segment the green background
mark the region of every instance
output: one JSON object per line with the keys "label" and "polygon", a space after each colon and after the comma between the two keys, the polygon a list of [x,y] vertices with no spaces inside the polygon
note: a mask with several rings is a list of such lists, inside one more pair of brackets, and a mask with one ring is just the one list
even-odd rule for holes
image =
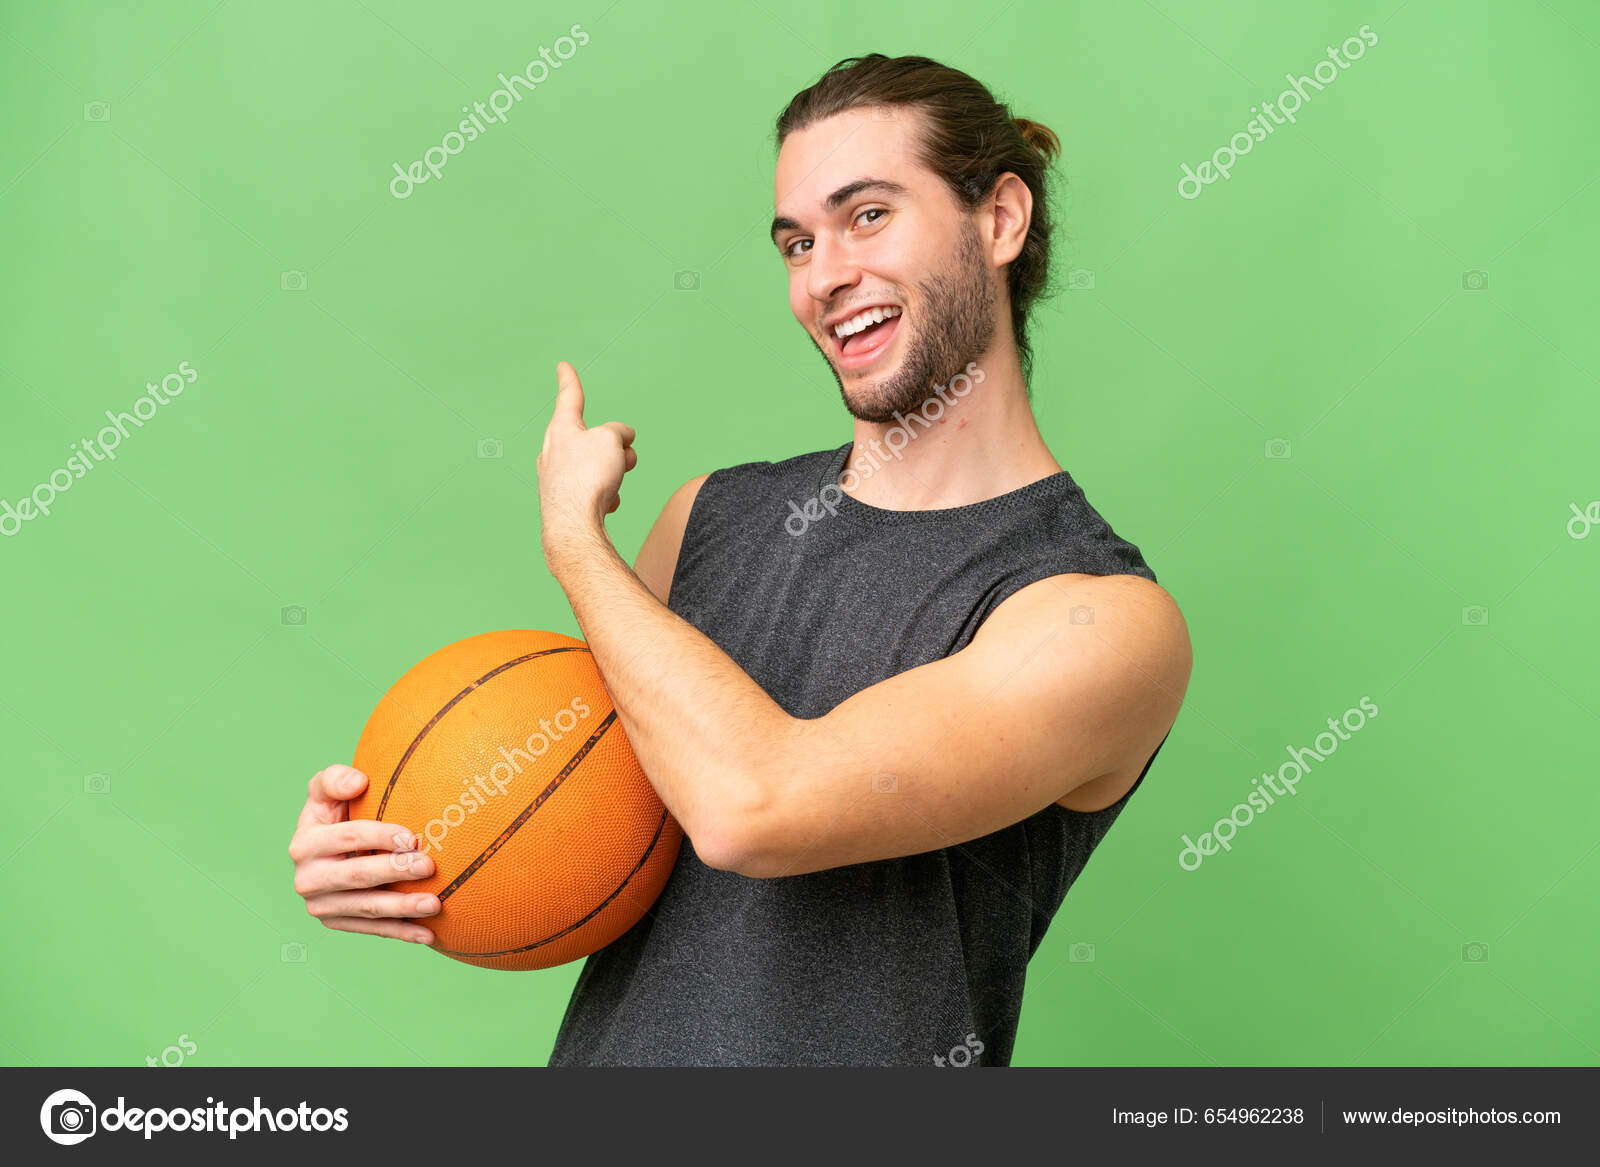
{"label": "green background", "polygon": [[[1565,523],[1599,496],[1594,309],[1600,196],[1592,70],[1600,17],[1586,2],[1031,4],[561,4],[194,3],[8,5],[0,22],[0,497],[17,500],[64,463],[73,444],[186,360],[200,379],[0,550],[6,612],[0,698],[7,940],[0,1059],[13,1064],[139,1065],[188,1037],[190,1064],[544,1064],[579,964],[523,976],[478,970],[415,947],[323,930],[293,893],[286,846],[311,773],[350,754],[371,705],[405,668],[444,643],[498,627],[577,628],[540,555],[534,463],[563,357],[583,374],[593,421],[631,422],[641,457],[610,530],[629,560],[669,491],[695,473],[842,444],[851,434],[835,383],[787,311],[784,270],[769,243],[773,119],[837,58],[872,51],[927,54],[969,71],[1063,140],[1058,269],[1094,273],[1038,310],[1035,403],[1045,439],[1119,533],[1138,544],[1189,620],[1197,659],[1186,705],[1156,767],[1072,891],[1030,968],[1016,1064],[1594,1064],[1600,1055],[1596,1007],[1597,538],[1572,538]],[[1179,836],[1207,831],[1271,768],[1365,696],[1382,712],[1219,855],[1183,872]],[[591,42],[408,200],[391,197],[388,179],[576,22]],[[1380,42],[1195,201],[1175,186],[1279,91],[1366,23]]]}

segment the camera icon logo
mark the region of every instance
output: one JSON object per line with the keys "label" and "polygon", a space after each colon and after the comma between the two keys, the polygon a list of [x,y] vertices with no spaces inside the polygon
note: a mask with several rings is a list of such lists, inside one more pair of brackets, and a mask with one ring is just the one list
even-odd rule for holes
{"label": "camera icon logo", "polygon": [[94,122],[105,122],[111,120],[111,107],[109,102],[101,101],[92,101],[83,106],[83,116],[85,121]]}
{"label": "camera icon logo", "polygon": [[698,290],[701,285],[700,273],[696,270],[685,269],[677,271],[674,276],[674,289],[679,290]]}
{"label": "camera icon logo", "polygon": [[1080,942],[1072,945],[1069,949],[1069,963],[1091,963],[1095,961],[1096,949],[1094,943]]}
{"label": "camera icon logo", "polygon": [[688,943],[677,948],[669,963],[690,967],[704,967],[706,960],[704,951],[698,944]]}
{"label": "camera icon logo", "polygon": [[1463,272],[1462,277],[1462,286],[1463,290],[1477,291],[1486,290],[1488,286],[1488,276],[1485,271],[1474,269]]}
{"label": "camera icon logo", "polygon": [[1289,439],[1277,438],[1265,441],[1264,456],[1268,459],[1287,459],[1291,457],[1291,443]]}
{"label": "camera icon logo", "polygon": [[1470,942],[1462,945],[1462,961],[1469,963],[1479,963],[1486,962],[1489,958],[1489,947],[1486,943],[1478,942]]}
{"label": "camera icon logo", "polygon": [[476,447],[476,457],[480,460],[495,460],[503,457],[503,443],[500,439],[492,438],[484,438],[478,440]]}
{"label": "camera icon logo", "polygon": [[109,776],[101,773],[95,773],[84,776],[84,792],[91,794],[104,794],[109,793],[111,784]]}
{"label": "camera icon logo", "polygon": [[1069,611],[1069,623],[1073,625],[1089,625],[1094,623],[1095,610],[1092,606],[1082,605],[1075,605]]}
{"label": "camera icon logo", "polygon": [[291,270],[281,273],[280,282],[281,290],[295,292],[305,291],[307,287],[307,277],[305,271]]}
{"label": "camera icon logo", "polygon": [[1487,626],[1488,621],[1488,613],[1485,607],[1478,605],[1470,605],[1462,608],[1462,625],[1473,627]]}
{"label": "camera icon logo", "polygon": [[872,792],[883,793],[889,793],[896,792],[898,788],[898,781],[896,775],[888,773],[876,774],[872,779],[871,784]]}
{"label": "camera icon logo", "polygon": [[307,953],[305,944],[297,942],[281,944],[280,957],[282,963],[306,963]]}
{"label": "camera icon logo", "polygon": [[281,608],[281,623],[286,626],[304,626],[307,622],[307,611],[303,606],[291,605]]}
{"label": "camera icon logo", "polygon": [[1067,285],[1070,290],[1093,290],[1096,286],[1094,270],[1077,268],[1069,270],[1067,278]]}
{"label": "camera icon logo", "polygon": [[60,1145],[75,1145],[92,1136],[97,1129],[97,1107],[87,1096],[76,1090],[64,1089],[50,1093],[41,1108],[40,1119],[42,1130],[50,1140]]}

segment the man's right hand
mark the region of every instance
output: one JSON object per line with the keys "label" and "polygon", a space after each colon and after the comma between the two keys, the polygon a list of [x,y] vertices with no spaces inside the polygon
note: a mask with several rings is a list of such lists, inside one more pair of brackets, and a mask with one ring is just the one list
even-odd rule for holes
{"label": "man's right hand", "polygon": [[[425,878],[435,873],[432,859],[416,850],[416,835],[398,824],[366,820],[349,821],[349,801],[367,787],[367,776],[349,765],[336,764],[317,773],[310,781],[307,799],[287,851],[294,864],[294,891],[305,899],[308,912],[329,928],[376,935],[431,945],[435,934],[417,920],[440,912],[439,899],[430,894],[375,890],[391,882]],[[368,851],[379,852],[371,855],[353,854]]]}

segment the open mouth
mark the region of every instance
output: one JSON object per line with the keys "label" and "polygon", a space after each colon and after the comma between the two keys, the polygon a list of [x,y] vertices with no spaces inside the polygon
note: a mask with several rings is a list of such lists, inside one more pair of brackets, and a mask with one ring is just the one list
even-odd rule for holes
{"label": "open mouth", "polygon": [[893,305],[881,305],[865,309],[831,328],[841,366],[852,368],[869,362],[885,350],[898,330],[903,309]]}

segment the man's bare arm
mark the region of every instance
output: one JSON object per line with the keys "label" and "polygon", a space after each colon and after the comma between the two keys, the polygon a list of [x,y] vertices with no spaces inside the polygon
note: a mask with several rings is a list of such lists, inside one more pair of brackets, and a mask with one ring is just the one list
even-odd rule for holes
{"label": "man's bare arm", "polygon": [[[665,562],[698,483],[690,483],[666,507],[639,555],[651,584],[630,573],[602,534],[549,552],[644,769],[706,863],[758,877],[801,873],[955,845],[1014,823],[1100,777],[1140,768],[1172,726],[1192,668],[1187,628],[1170,595],[1137,576],[1057,576],[1024,588],[996,608],[967,649],[864,689],[819,719],[788,716],[722,649],[661,605],[672,572]],[[1094,607],[1094,623],[1073,623],[1073,607]]]}
{"label": "man's bare arm", "polygon": [[[662,604],[664,565],[677,521],[670,518],[642,560],[653,581],[649,586],[622,561],[606,532],[604,518],[619,506],[623,478],[637,462],[633,428],[616,422],[590,427],[583,422],[583,391],[573,368],[558,365],[561,388],[539,461],[542,542],[547,562],[569,599],[643,770],[706,864],[758,877],[801,873],[955,845],[1022,820],[1085,785],[1141,766],[1172,726],[1189,678],[1188,631],[1170,595],[1141,576],[1062,575],[1027,586],[998,606],[966,649],[863,689],[820,719],[789,716],[725,651]],[[1072,621],[1073,607],[1095,608],[1093,624]]]}

